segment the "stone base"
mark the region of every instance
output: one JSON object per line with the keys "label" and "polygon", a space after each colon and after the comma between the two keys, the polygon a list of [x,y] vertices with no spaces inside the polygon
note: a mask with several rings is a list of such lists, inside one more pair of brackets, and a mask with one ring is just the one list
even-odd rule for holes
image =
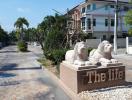
{"label": "stone base", "polygon": [[62,64],[61,62],[60,69],[60,78],[62,82],[74,92],[77,93],[79,93],[83,91],[96,89],[100,88],[104,88],[108,87],[121,85],[124,84],[125,80],[125,66],[122,65],[118,66],[113,66],[106,68],[88,68],[90,69],[86,68],[76,69],[76,65],[75,67],[71,64],[66,64],[64,61]]}

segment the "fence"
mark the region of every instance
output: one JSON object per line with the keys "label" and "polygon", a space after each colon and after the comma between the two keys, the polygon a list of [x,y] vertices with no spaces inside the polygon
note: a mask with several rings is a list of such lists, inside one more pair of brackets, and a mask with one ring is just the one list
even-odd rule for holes
{"label": "fence", "polygon": [[101,39],[87,39],[86,42],[87,48],[97,48],[99,44],[101,41]]}
{"label": "fence", "polygon": [[[87,47],[93,48],[97,48],[99,44],[101,41],[101,39],[87,39],[86,42]],[[118,38],[117,40],[117,44],[118,48],[126,48],[126,38]],[[112,43],[112,45],[113,45],[113,44]]]}
{"label": "fence", "polygon": [[118,38],[117,40],[117,44],[118,48],[125,48],[126,46],[126,38]]}

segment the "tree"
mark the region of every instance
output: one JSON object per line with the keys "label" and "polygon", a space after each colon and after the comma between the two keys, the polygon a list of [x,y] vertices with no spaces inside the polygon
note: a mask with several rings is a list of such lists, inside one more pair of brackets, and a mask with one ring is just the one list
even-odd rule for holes
{"label": "tree", "polygon": [[43,51],[44,51],[44,42],[46,35],[46,27],[45,29],[46,25],[43,24],[42,26],[42,22],[41,25],[40,23],[35,31],[36,31],[36,35],[35,33],[37,41],[39,42]]}
{"label": "tree", "polygon": [[6,31],[3,30],[5,29],[2,29],[1,25],[0,28],[0,41],[3,45],[7,45],[9,42],[9,37]]}
{"label": "tree", "polygon": [[[128,34],[132,36],[132,9],[128,11],[125,17],[125,21],[126,25],[129,25],[130,27],[129,31],[128,32],[130,33]],[[130,0],[131,2],[129,3],[132,3],[132,0]]]}
{"label": "tree", "polygon": [[27,28],[29,29],[25,30],[25,33],[24,40],[29,42],[33,42],[37,41],[36,35],[37,31],[36,28]]}
{"label": "tree", "polygon": [[13,30],[13,31],[9,33],[9,37],[11,42],[15,42],[18,41],[17,36],[17,32]]}
{"label": "tree", "polygon": [[65,16],[61,15],[55,14],[55,16],[46,16],[40,24],[38,25],[37,30],[36,36],[43,50],[43,52],[46,58],[54,62],[54,64],[59,64],[63,59],[64,61],[65,54],[67,50],[66,45],[66,41],[67,37],[66,39],[67,27],[66,28],[67,24],[67,18]]}
{"label": "tree", "polygon": [[16,22],[15,21],[14,25],[17,29],[17,31],[19,34],[19,38],[22,42],[23,41],[24,35],[23,31],[24,33],[24,24],[27,28],[29,25],[28,21],[24,18],[20,17],[21,18],[18,18]]}
{"label": "tree", "polygon": [[46,16],[42,22],[38,25],[37,29],[38,31],[37,36],[39,40],[41,45],[42,45],[42,48],[47,50],[59,48],[64,48],[66,37],[66,30],[67,32],[66,25],[66,17],[61,15],[55,14],[55,16]]}
{"label": "tree", "polygon": [[24,18],[20,18],[22,17],[18,18],[16,22],[15,21],[14,25],[16,28],[18,39],[20,39],[17,44],[19,50],[23,52],[27,51],[28,47],[27,43],[24,41],[24,37],[25,33],[24,35],[25,30],[24,26],[28,27],[29,25],[28,21]]}

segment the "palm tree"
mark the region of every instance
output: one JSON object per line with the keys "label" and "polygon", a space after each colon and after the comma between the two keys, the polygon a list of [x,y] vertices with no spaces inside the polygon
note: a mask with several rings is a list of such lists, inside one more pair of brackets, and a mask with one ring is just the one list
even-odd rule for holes
{"label": "palm tree", "polygon": [[23,36],[24,38],[23,34],[24,30],[24,24],[28,29],[29,24],[27,20],[24,18],[20,17],[20,19],[19,17],[15,23],[14,24],[14,28],[15,26],[18,30],[20,35],[19,37],[22,42],[23,40]]}

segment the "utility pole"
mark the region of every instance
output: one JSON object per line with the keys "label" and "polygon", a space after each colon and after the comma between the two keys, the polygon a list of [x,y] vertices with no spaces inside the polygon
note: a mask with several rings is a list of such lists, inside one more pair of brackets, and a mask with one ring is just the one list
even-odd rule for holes
{"label": "utility pole", "polygon": [[118,20],[118,0],[114,1],[116,2],[115,13],[115,19],[114,32],[114,54],[117,54],[117,36],[118,28],[117,24]]}

